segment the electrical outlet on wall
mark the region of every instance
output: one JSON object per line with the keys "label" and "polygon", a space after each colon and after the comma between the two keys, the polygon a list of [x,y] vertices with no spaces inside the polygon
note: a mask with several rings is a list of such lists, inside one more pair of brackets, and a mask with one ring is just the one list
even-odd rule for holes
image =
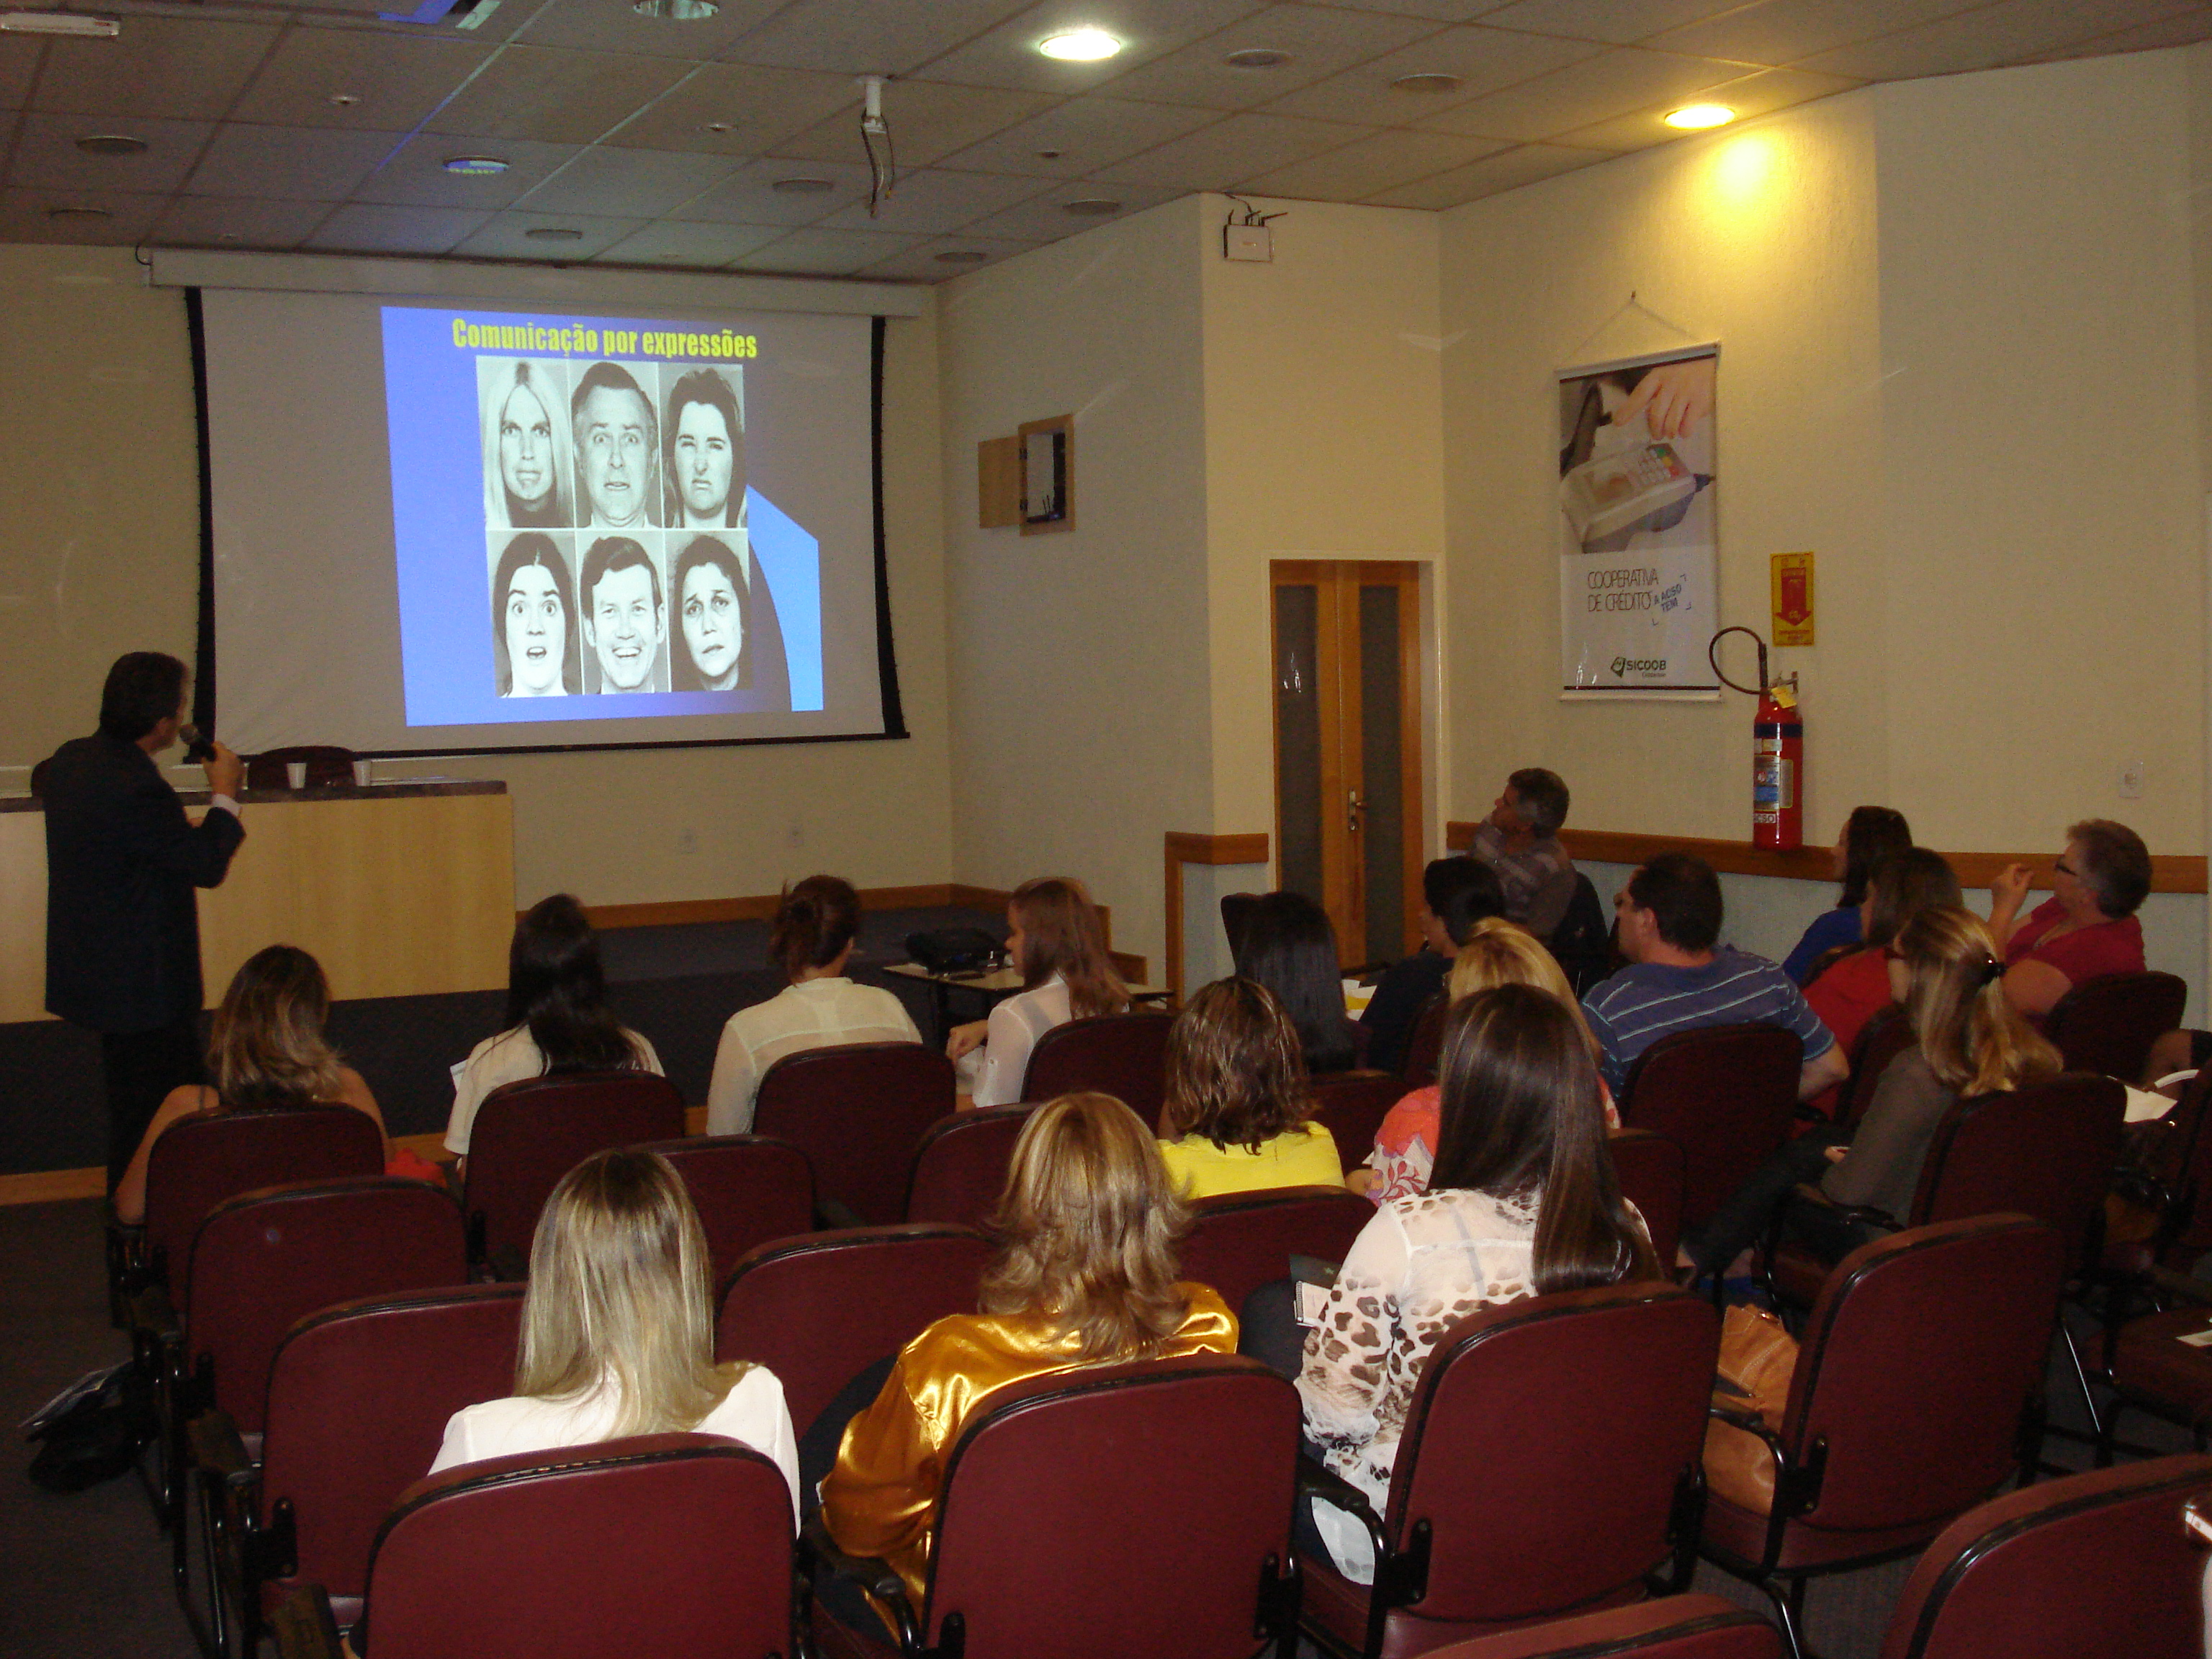
{"label": "electrical outlet on wall", "polygon": [[796,850],[805,847],[805,831],[802,820],[794,815],[790,822],[787,832],[787,843],[790,848]]}
{"label": "electrical outlet on wall", "polygon": [[2145,779],[2145,765],[2141,760],[2131,760],[2124,763],[2118,770],[2117,782],[2118,793],[2120,798],[2129,799],[2137,799],[2142,794]]}
{"label": "electrical outlet on wall", "polygon": [[677,840],[677,852],[682,855],[696,854],[698,849],[696,829],[687,827],[679,831]]}

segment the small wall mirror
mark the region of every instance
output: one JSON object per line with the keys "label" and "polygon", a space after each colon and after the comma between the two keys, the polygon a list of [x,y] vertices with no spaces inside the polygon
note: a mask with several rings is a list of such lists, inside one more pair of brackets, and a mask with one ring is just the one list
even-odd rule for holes
{"label": "small wall mirror", "polygon": [[1073,526],[1072,416],[1059,416],[1049,420],[1024,423],[1019,429],[1022,471],[1022,527],[1024,534],[1069,530]]}

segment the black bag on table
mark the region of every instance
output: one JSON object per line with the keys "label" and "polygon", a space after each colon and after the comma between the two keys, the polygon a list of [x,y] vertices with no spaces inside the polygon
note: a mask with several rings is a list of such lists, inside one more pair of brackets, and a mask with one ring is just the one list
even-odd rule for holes
{"label": "black bag on table", "polygon": [[941,975],[981,973],[989,969],[1003,948],[1000,941],[977,927],[953,927],[917,932],[908,935],[904,942],[909,957],[930,973]]}

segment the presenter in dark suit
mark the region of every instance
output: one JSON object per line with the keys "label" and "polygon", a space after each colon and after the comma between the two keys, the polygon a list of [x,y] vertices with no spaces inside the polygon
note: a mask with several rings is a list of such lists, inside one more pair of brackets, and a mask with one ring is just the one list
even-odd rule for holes
{"label": "presenter in dark suit", "polygon": [[111,1194],[167,1091],[202,1078],[197,1019],[204,1001],[195,889],[219,885],[244,835],[236,803],[244,770],[239,757],[220,744],[204,764],[215,802],[196,829],[153,758],[178,741],[189,673],[182,661],[160,653],[131,653],[115,662],[104,687],[99,732],[64,744],[47,762],[42,783],[49,866],[46,1000],[49,1012],[100,1034],[109,1121],[108,1188]]}

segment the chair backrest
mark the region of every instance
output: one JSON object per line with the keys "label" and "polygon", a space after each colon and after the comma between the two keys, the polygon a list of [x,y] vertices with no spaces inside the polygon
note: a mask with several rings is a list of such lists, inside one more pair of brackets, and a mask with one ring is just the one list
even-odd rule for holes
{"label": "chair backrest", "polygon": [[258,1518],[264,1528],[277,1524],[276,1506],[286,1504],[295,1529],[296,1572],[278,1583],[320,1583],[337,1601],[361,1597],[376,1531],[402,1492],[424,1475],[440,1449],[448,1419],[465,1406],[507,1396],[514,1391],[520,1316],[526,1286],[507,1283],[368,1297],[326,1308],[296,1323],[281,1341],[270,1366]]}
{"label": "chair backrest", "polygon": [[1225,936],[1231,950],[1233,970],[1241,972],[1243,968],[1243,942],[1252,915],[1262,896],[1259,894],[1244,891],[1223,895],[1218,907]]}
{"label": "chair backrest", "polygon": [[344,1106],[317,1106],[300,1109],[206,1111],[180,1119],[165,1129],[149,1152],[146,1182],[145,1242],[149,1260],[168,1273],[173,1297],[180,1307],[186,1288],[183,1281],[194,1231],[209,1212],[223,1200],[241,1193],[283,1183],[382,1174],[384,1161],[382,1136],[368,1115]]}
{"label": "chair backrest", "polygon": [[1770,1622],[1744,1607],[1711,1595],[1693,1594],[1656,1599],[1427,1650],[1429,1659],[1596,1659],[1597,1656],[1632,1656],[1634,1659],[1783,1659],[1785,1650],[1780,1633]]}
{"label": "chair backrest", "polygon": [[980,1226],[994,1211],[1005,1188],[1013,1149],[1032,1106],[1017,1105],[952,1114],[932,1127],[915,1152],[903,1216],[908,1222],[938,1222]]}
{"label": "chair backrest", "polygon": [[1577,869],[1573,893],[1563,920],[1547,944],[1578,996],[1607,976],[1613,969],[1612,921],[1589,875]]}
{"label": "chair backrest", "polygon": [[289,787],[289,765],[300,763],[307,767],[306,781],[309,787],[343,786],[353,783],[354,751],[339,746],[310,744],[285,746],[266,750],[246,758],[246,787],[256,790],[280,790]]}
{"label": "chair backrest", "polygon": [[923,1622],[927,1641],[939,1643],[949,1619],[960,1619],[967,1659],[1176,1654],[1193,1659],[1245,1659],[1255,1649],[1264,1579],[1279,1580],[1291,1563],[1288,1534],[1299,1424],[1297,1396],[1289,1382],[1249,1358],[1204,1355],[1066,1371],[1000,1389],[954,1445],[945,1468]]}
{"label": "chair backrest", "polygon": [[1158,1126],[1164,1102],[1166,1044],[1173,1017],[1163,1012],[1146,1010],[1068,1021],[1047,1031],[1034,1045],[1024,1077],[1021,1099],[1030,1103],[1042,1103],[1072,1092],[1097,1090],[1122,1100],[1148,1126]]}
{"label": "chair backrest", "polygon": [[2162,1172],[2171,1186],[2176,1202],[2176,1212],[2168,1224],[2172,1236],[2161,1254],[2162,1264],[2184,1268],[2212,1247],[2212,1068],[2208,1068],[2185,1085],[2175,1110],[2170,1166]]}
{"label": "chair backrest", "polygon": [[805,1153],[790,1143],[759,1134],[689,1138],[646,1144],[639,1150],[657,1152],[667,1158],[683,1178],[700,1216],[712,1261],[712,1283],[718,1287],[744,1255],[761,1243],[809,1232],[813,1227],[813,1182]]}
{"label": "chair backrest", "polygon": [[1329,1130],[1338,1147],[1342,1165],[1347,1172],[1363,1164],[1373,1150],[1382,1120],[1408,1090],[1402,1076],[1395,1073],[1360,1070],[1313,1079],[1311,1086],[1316,1105],[1314,1119]]}
{"label": "chair backrest", "polygon": [[1307,1187],[1217,1195],[1194,1200],[1194,1223],[1181,1249],[1182,1278],[1212,1286],[1235,1312],[1257,1286],[1284,1278],[1290,1273],[1289,1257],[1294,1254],[1340,1262],[1376,1210],[1366,1199],[1339,1188]]}
{"label": "chair backrest", "polygon": [[1923,1554],[1895,1609],[1881,1651],[1883,1659],[2076,1659],[2098,1653],[2194,1656],[2202,1651],[2203,1550],[2184,1525],[2182,1510],[2190,1498],[2212,1492],[2212,1457],[2198,1455],[2166,1457],[2038,1484],[1972,1510],[1948,1528]]}
{"label": "chair backrest", "polygon": [[1425,1086],[1437,1080],[1444,1024],[1451,1005],[1448,994],[1439,993],[1425,1004],[1414,1020],[1401,1063],[1401,1079],[1408,1088]]}
{"label": "chair backrest", "polygon": [[1659,1039],[1641,1053],[1630,1068],[1618,1109],[1624,1127],[1650,1129],[1676,1141],[1686,1153],[1684,1224],[1699,1227],[1780,1148],[1793,1121],[1802,1048],[1795,1033],[1767,1024],[1732,1024],[1683,1031]]}
{"label": "chair backrest", "polygon": [[2075,983],[2052,1008],[2045,1023],[2045,1034],[2059,1050],[2068,1070],[2091,1072],[2134,1083],[2140,1080],[2154,1041],[2180,1025],[2187,1003],[2187,983],[2172,974],[2148,971],[2100,975]]}
{"label": "chair backrest", "polygon": [[778,1466],[756,1450],[711,1435],[651,1435],[459,1466],[410,1488],[379,1531],[371,1559],[367,1614],[377,1659],[596,1659],[615,1650],[644,1654],[751,1656],[792,1652],[793,1508],[790,1491]]}
{"label": "chair backrest", "polygon": [[550,1074],[503,1085],[483,1098],[472,1124],[464,1177],[464,1206],[470,1224],[471,1245],[484,1260],[507,1251],[526,1256],[540,1212],[562,1177],[583,1159],[602,1150],[678,1138],[685,1129],[683,1096],[664,1077],[641,1070]]}
{"label": "chair backrest", "polygon": [[1670,1284],[1644,1282],[1540,1296],[1486,1309],[1454,1325],[1432,1348],[1408,1409],[1383,1522],[1395,1546],[1403,1547],[1416,1521],[1431,1526],[1426,1593],[1405,1610],[1407,1619],[1491,1622],[1556,1616],[1634,1589],[1674,1554],[1688,1498],[1698,1482],[1720,1333],[1711,1304]]}
{"label": "chair backrest", "polygon": [[1836,1112],[1836,1121],[1848,1127],[1856,1127],[1870,1103],[1882,1073],[1898,1055],[1917,1046],[1917,1036],[1903,1006],[1893,1004],[1874,1013],[1861,1029],[1849,1058],[1852,1073],[1843,1085]]}
{"label": "chair backrest", "polygon": [[2023,1214],[1998,1214],[1946,1222],[1893,1234],[1850,1253],[1827,1278],[1805,1328],[1780,1437],[1800,1462],[1820,1440],[1827,1443],[1818,1492],[1799,1523],[1814,1530],[1892,1536],[1901,1547],[1982,1501],[2016,1468],[2023,1412],[2042,1381],[2068,1257],[2058,1231]]}
{"label": "chair backrest", "polygon": [[2114,1078],[2069,1073],[2015,1092],[1990,1094],[1958,1102],[1940,1124],[1929,1148],[1911,1219],[1915,1225],[2006,1211],[2027,1214],[2056,1228],[2066,1242],[2069,1263],[2081,1260],[2093,1219],[2100,1218],[2120,1144],[2125,1104],[2124,1087]]}
{"label": "chair backrest", "polygon": [[717,1358],[753,1360],[766,1365],[781,1380],[794,1425],[802,1433],[854,1376],[868,1366],[894,1353],[939,1317],[976,1311],[979,1276],[994,1253],[991,1245],[974,1230],[951,1225],[919,1224],[816,1233],[762,1246],[740,1262],[722,1292],[717,1328]]}
{"label": "chair backrest", "polygon": [[246,1433],[263,1427],[270,1362],[285,1333],[301,1317],[337,1303],[366,1296],[464,1284],[467,1276],[465,1239],[459,1209],[447,1193],[416,1180],[376,1176],[268,1188],[228,1199],[210,1212],[194,1235],[187,1297],[181,1310],[189,1365],[210,1368],[216,1402]]}
{"label": "chair backrest", "polygon": [[1646,1223],[1656,1260],[1663,1265],[1674,1262],[1680,1239],[1686,1158],[1679,1144],[1649,1130],[1626,1129],[1610,1137],[1607,1143],[1623,1195],[1636,1206]]}
{"label": "chair backrest", "polygon": [[786,1139],[804,1150],[813,1169],[817,1199],[838,1200],[871,1224],[894,1223],[901,1217],[912,1153],[931,1126],[954,1110],[956,1086],[953,1065],[942,1053],[921,1044],[899,1042],[842,1045],[789,1054],[772,1065],[762,1079],[754,1119],[754,1132]]}

